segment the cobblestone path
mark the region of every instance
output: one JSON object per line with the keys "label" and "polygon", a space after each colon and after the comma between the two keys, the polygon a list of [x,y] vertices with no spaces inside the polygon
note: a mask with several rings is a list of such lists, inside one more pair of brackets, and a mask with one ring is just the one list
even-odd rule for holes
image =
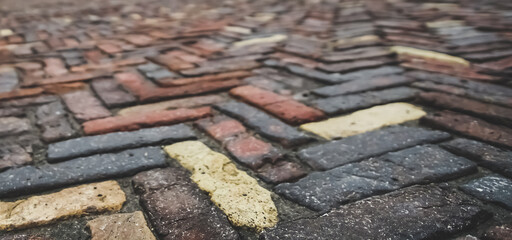
{"label": "cobblestone path", "polygon": [[65,0],[19,1],[5,0],[0,9],[0,239],[34,240],[49,239],[142,239],[406,239],[511,240],[512,232],[512,2],[501,0],[452,0],[432,1],[410,0],[324,0],[126,1],[69,1]]}

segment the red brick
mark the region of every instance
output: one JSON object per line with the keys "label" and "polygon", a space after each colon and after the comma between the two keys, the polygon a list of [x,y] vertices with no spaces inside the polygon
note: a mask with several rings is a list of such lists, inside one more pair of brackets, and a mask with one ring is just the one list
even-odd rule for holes
{"label": "red brick", "polygon": [[284,64],[296,64],[301,65],[305,67],[311,68],[315,68],[320,64],[317,62],[306,58],[298,57],[294,55],[279,52],[277,53],[271,55],[271,56],[278,59]]}
{"label": "red brick", "polygon": [[228,138],[233,136],[239,134],[246,132],[246,128],[238,121],[221,115],[218,115],[211,118],[203,119],[196,121],[195,125],[197,125],[205,131],[212,137],[218,141],[223,142]]}
{"label": "red brick", "polygon": [[289,98],[280,95],[272,92],[268,91],[249,85],[246,86],[238,87],[230,90],[229,93],[234,96],[238,97],[249,103],[262,107],[269,104],[277,103],[277,102],[289,100]]}
{"label": "red brick", "polygon": [[185,61],[172,55],[164,54],[165,55],[161,55],[154,57],[150,57],[149,60],[150,60],[161,65],[165,66],[169,69],[173,71],[178,71],[193,68],[195,67],[195,65],[191,63]]}
{"label": "red brick", "polygon": [[136,46],[141,47],[149,45],[154,41],[154,39],[146,35],[138,34],[134,34],[132,35],[128,35],[123,37],[123,39]]}
{"label": "red brick", "polygon": [[225,142],[226,146],[226,149],[242,163],[255,170],[262,166],[266,162],[274,163],[278,159],[282,157],[278,150],[268,143],[265,142],[247,134],[243,134],[236,137],[230,139]]}
{"label": "red brick", "polygon": [[100,134],[119,131],[128,131],[137,130],[141,128],[164,125],[168,125],[202,118],[211,115],[211,107],[203,107],[192,109],[183,108],[172,110],[150,112],[137,115],[123,116],[117,116],[89,121],[82,124],[85,134],[90,135]]}
{"label": "red brick", "polygon": [[105,43],[97,45],[98,48],[104,52],[108,54],[115,54],[123,51],[119,46],[112,43]]}
{"label": "red brick", "polygon": [[61,59],[57,58],[47,58],[45,59],[44,60],[45,66],[45,70],[48,76],[49,76],[53,77],[63,75],[69,72],[68,71],[66,68],[64,63]]}
{"label": "red brick", "polygon": [[235,71],[233,72],[228,72],[224,73],[207,75],[199,77],[184,78],[174,79],[166,79],[158,80],[158,84],[162,85],[163,86],[175,86],[184,85],[201,82],[217,81],[221,80],[232,79],[238,79],[250,76],[251,74],[250,72],[246,71]]}
{"label": "red brick", "polygon": [[61,96],[67,106],[74,115],[77,120],[81,121],[86,121],[111,116],[111,113],[101,103],[97,98],[93,96],[91,92],[87,90],[82,90],[66,93]]}
{"label": "red brick", "polygon": [[19,98],[23,97],[39,95],[39,94],[43,93],[44,90],[41,88],[25,88],[23,89],[19,89],[12,91],[8,92],[0,93],[0,100],[10,99],[15,98]]}
{"label": "red brick", "polygon": [[57,94],[59,95],[64,94],[68,92],[80,90],[85,88],[86,84],[82,82],[74,82],[72,83],[53,84],[51,85],[43,85],[42,88],[43,88],[45,93]]}
{"label": "red brick", "polygon": [[112,74],[107,71],[103,70],[99,70],[97,71],[84,72],[76,73],[72,73],[59,76],[51,78],[43,78],[25,79],[25,82],[22,84],[25,86],[46,85],[50,84],[63,83],[70,82],[83,81],[95,78],[108,76]]}

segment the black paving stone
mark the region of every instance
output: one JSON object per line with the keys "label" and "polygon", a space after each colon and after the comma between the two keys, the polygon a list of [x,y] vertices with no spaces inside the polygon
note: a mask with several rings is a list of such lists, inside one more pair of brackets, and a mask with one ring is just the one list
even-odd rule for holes
{"label": "black paving stone", "polygon": [[328,86],[320,88],[314,89],[312,92],[317,95],[325,97],[330,97],[340,95],[344,95],[352,93],[362,92],[370,90],[374,90],[406,84],[410,83],[414,80],[403,76],[394,75],[388,76],[379,77],[357,81],[352,81],[345,83],[337,85]]}
{"label": "black paving stone", "polygon": [[480,199],[487,201],[493,202],[503,206],[508,209],[512,211],[512,180],[499,176],[486,176],[481,178],[473,180],[465,184],[460,187],[463,191]]}

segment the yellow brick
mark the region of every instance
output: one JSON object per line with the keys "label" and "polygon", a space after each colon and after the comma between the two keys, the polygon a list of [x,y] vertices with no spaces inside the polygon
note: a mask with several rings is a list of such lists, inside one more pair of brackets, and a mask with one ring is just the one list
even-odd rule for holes
{"label": "yellow brick", "polygon": [[422,117],[426,114],[421,108],[415,106],[407,103],[392,103],[390,104],[382,105],[354,112],[354,113],[344,116],[332,118],[324,121],[305,124],[301,125],[300,128],[313,133],[327,139],[346,137],[374,130],[383,127],[418,119]]}
{"label": "yellow brick", "polygon": [[380,40],[380,39],[378,36],[374,35],[365,35],[363,36],[346,39],[341,39],[337,40],[336,45],[355,44],[359,43],[372,42]]}
{"label": "yellow brick", "polygon": [[240,170],[224,155],[213,151],[201,142],[195,141],[186,141],[166,146],[164,149],[170,157],[174,158],[184,167],[192,172],[191,179],[203,190],[208,192],[213,202],[227,215],[229,220],[236,226],[240,226],[253,228],[259,231],[269,227],[273,227],[278,221],[277,210],[274,203],[271,198],[271,193],[264,188],[258,185],[257,181],[245,172]]}
{"label": "yellow brick", "polygon": [[242,27],[232,26],[226,26],[225,25],[224,30],[231,32],[242,34],[247,35],[245,34],[250,34],[252,32],[251,29]]}
{"label": "yellow brick", "polygon": [[116,181],[107,181],[103,182],[83,185],[65,189],[58,192],[45,195],[35,196],[25,199],[12,202],[0,202],[0,230],[8,230],[24,228],[46,224],[62,219],[92,213],[120,210],[126,199],[124,193]]}
{"label": "yellow brick", "polygon": [[399,55],[405,55],[415,57],[428,59],[432,59],[438,61],[444,62],[449,64],[453,64],[460,65],[465,67],[469,67],[470,63],[466,60],[462,58],[453,56],[447,54],[431,51],[401,46],[394,46],[392,47],[391,48],[391,52],[392,51]]}
{"label": "yellow brick", "polygon": [[140,210],[132,213],[128,213],[114,214],[106,216],[102,216],[88,222],[86,227],[89,227],[92,236],[91,240],[107,240],[114,239],[127,240],[131,239],[142,240],[154,240],[156,239],[146,223],[143,213]]}
{"label": "yellow brick", "polygon": [[237,48],[251,45],[257,44],[274,43],[286,40],[287,38],[287,36],[283,34],[277,34],[268,37],[256,38],[240,41],[233,43],[233,46]]}
{"label": "yellow brick", "polygon": [[453,27],[457,27],[464,26],[465,22],[460,20],[441,20],[439,21],[427,22],[426,25],[428,28],[440,28]]}

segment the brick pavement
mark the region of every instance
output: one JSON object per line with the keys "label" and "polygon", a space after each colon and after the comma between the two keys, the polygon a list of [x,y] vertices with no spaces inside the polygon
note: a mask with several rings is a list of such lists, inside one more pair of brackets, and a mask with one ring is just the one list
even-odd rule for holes
{"label": "brick pavement", "polygon": [[0,9],[0,239],[401,239],[512,239],[512,12],[512,3],[498,0],[458,1],[375,0],[233,1],[78,1],[58,0],[27,1],[27,7],[9,0]]}

